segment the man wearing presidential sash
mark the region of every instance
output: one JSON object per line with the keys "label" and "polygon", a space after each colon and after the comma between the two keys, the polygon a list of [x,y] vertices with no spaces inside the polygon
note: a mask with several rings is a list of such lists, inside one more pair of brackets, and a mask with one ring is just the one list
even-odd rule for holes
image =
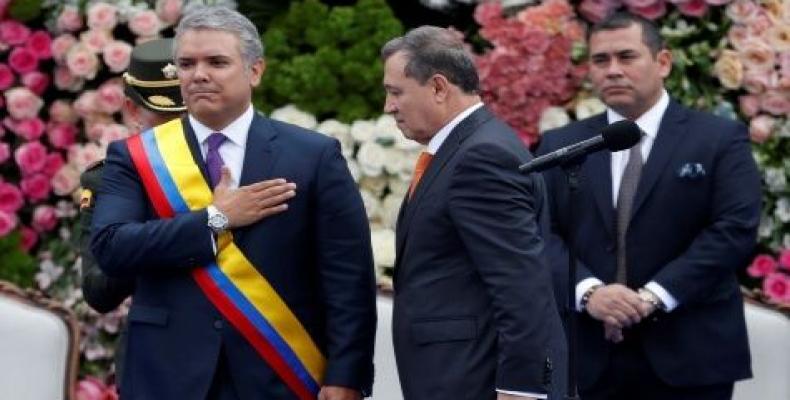
{"label": "man wearing presidential sash", "polygon": [[221,7],[195,7],[183,17],[176,30],[174,63],[188,115],[109,145],[103,182],[95,209],[91,247],[100,266],[110,276],[135,278],[122,399],[302,399],[341,400],[358,399],[370,393],[376,320],[374,279],[368,227],[364,207],[336,140],[256,114],[251,104],[252,88],[258,85],[265,68],[259,34],[249,20],[237,12]]}

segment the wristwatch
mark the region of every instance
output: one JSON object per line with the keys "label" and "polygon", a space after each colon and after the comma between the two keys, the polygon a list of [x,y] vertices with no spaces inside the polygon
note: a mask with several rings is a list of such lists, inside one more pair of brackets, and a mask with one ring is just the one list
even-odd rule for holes
{"label": "wristwatch", "polygon": [[638,291],[638,295],[640,299],[653,305],[655,309],[660,310],[665,310],[665,306],[662,300],[654,293],[648,289],[644,288],[640,288]]}
{"label": "wristwatch", "polygon": [[229,221],[226,215],[224,214],[212,204],[207,207],[207,212],[208,216],[207,223],[208,227],[217,235],[223,232],[228,229]]}

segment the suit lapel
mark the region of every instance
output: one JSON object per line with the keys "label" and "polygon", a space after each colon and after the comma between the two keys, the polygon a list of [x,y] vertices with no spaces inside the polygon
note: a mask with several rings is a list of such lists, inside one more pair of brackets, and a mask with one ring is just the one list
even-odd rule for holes
{"label": "suit lapel", "polygon": [[411,200],[404,199],[397,222],[396,245],[396,269],[395,276],[397,276],[397,268],[401,257],[412,220],[424,195],[448,162],[457,151],[463,141],[476,131],[479,126],[493,117],[484,105],[475,111],[457,125],[450,133],[433,158],[420,181]]}
{"label": "suit lapel", "polygon": [[242,186],[272,178],[272,170],[279,152],[275,151],[277,146],[276,139],[277,133],[268,120],[261,116],[256,112],[251,123],[244,152],[244,157],[239,185]]}
{"label": "suit lapel", "polygon": [[[605,230],[613,237],[615,216],[614,207],[612,199],[611,158],[611,151],[601,151],[589,155],[583,168],[587,173],[586,178],[590,187],[598,210],[604,223]],[[592,135],[599,135],[602,130],[607,124],[606,114],[604,113],[587,121]]]}
{"label": "suit lapel", "polygon": [[665,170],[667,164],[674,154],[679,142],[685,135],[685,125],[682,123],[687,117],[685,109],[676,102],[671,100],[669,105],[662,120],[654,143],[651,149],[648,159],[643,168],[632,208],[632,218],[636,213],[648,197],[660,176]]}

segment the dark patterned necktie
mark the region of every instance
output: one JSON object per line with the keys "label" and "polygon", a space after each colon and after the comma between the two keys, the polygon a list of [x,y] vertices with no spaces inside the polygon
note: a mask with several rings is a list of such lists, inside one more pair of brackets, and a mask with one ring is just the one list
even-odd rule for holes
{"label": "dark patterned necktie", "polygon": [[216,186],[219,182],[221,177],[221,169],[224,163],[220,154],[219,151],[220,146],[227,140],[227,137],[221,133],[215,132],[210,135],[207,139],[208,149],[206,156],[206,163],[212,188]]}
{"label": "dark patterned necktie", "polygon": [[616,223],[617,233],[617,259],[616,282],[625,284],[627,280],[626,249],[626,235],[631,216],[633,203],[640,178],[643,162],[641,151],[641,141],[629,150],[629,158],[624,171],[621,181],[617,199],[617,219]]}

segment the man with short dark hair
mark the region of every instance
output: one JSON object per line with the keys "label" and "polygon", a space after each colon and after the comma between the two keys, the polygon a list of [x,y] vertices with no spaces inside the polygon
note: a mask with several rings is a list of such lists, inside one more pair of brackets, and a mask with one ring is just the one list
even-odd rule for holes
{"label": "man with short dark hair", "polygon": [[402,206],[397,222],[393,325],[395,353],[405,400],[511,399],[546,399],[552,388],[552,366],[562,354],[564,338],[551,287],[549,269],[543,257],[542,233],[548,232],[544,185],[541,175],[521,175],[517,166],[533,158],[513,130],[492,115],[480,100],[477,70],[462,41],[447,29],[424,26],[388,42],[381,51],[386,70],[383,83],[386,92],[385,111],[393,116],[404,136],[428,147],[420,156],[408,194]]}
{"label": "man with short dark hair", "polygon": [[188,115],[111,145],[94,218],[92,249],[102,269],[110,276],[135,278],[135,290],[129,316],[129,341],[121,399],[292,399],[357,400],[370,393],[373,376],[372,358],[376,324],[375,285],[368,224],[364,207],[336,140],[256,114],[251,104],[252,89],[259,84],[265,67],[259,33],[245,16],[224,7],[193,7],[178,23],[174,48],[174,62]]}
{"label": "man with short dark hair", "polygon": [[[579,191],[575,196],[569,192],[564,174],[558,168],[545,172],[551,206],[552,235],[548,243],[557,281],[567,281],[567,238],[574,237],[579,273],[574,278],[576,304],[569,306],[579,313],[579,385],[582,399],[632,399],[715,400],[731,398],[734,381],[751,377],[750,360],[742,300],[735,272],[746,265],[754,248],[760,213],[760,178],[752,156],[747,131],[742,124],[684,107],[670,98],[663,86],[672,66],[672,53],[666,49],[655,25],[639,16],[617,13],[593,27],[589,34],[590,79],[598,96],[608,106],[607,112],[545,134],[537,153],[544,154],[597,135],[608,124],[625,119],[635,122],[644,132],[641,142],[628,151],[592,153],[581,166]],[[565,293],[557,293],[557,298],[568,298]]]}

